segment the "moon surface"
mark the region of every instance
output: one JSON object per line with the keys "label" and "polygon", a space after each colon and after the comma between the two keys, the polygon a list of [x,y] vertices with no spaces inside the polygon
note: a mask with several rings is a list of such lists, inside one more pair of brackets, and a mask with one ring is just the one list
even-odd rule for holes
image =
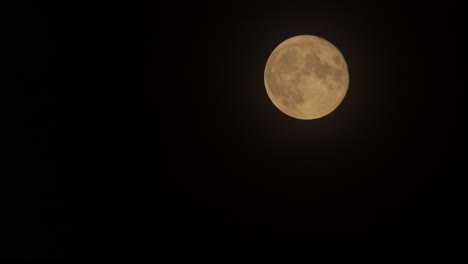
{"label": "moon surface", "polygon": [[279,44],[272,52],[267,61],[264,74],[264,80],[267,93],[274,105],[281,111],[287,115],[297,119],[308,120],[320,118],[329,114],[337,108],[344,98],[347,92],[349,83],[349,74],[346,62],[342,54],[333,44],[322,38],[310,35],[300,35],[288,39]]}

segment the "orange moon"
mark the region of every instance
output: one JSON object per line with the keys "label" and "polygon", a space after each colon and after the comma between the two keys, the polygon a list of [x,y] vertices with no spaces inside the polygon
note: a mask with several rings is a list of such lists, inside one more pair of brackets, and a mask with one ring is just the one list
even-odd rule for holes
{"label": "orange moon", "polygon": [[333,44],[322,38],[310,35],[300,35],[288,39],[279,44],[273,51],[269,57],[266,64],[264,74],[264,82],[267,93],[273,104],[282,112],[291,117],[304,120],[318,119],[327,115],[334,111],[340,104],[343,100],[347,92],[349,83],[349,74],[346,62],[342,54]]}

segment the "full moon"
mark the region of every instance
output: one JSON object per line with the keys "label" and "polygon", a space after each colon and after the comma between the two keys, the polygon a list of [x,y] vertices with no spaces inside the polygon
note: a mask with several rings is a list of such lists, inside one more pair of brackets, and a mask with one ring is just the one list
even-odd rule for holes
{"label": "full moon", "polygon": [[264,81],[267,93],[274,105],[282,112],[291,117],[304,120],[318,119],[329,114],[337,108],[343,100],[348,90],[349,78],[348,68],[345,60],[342,54],[333,44],[322,38],[310,35],[300,35],[288,39],[279,44],[272,52],[267,61],[264,73]]}

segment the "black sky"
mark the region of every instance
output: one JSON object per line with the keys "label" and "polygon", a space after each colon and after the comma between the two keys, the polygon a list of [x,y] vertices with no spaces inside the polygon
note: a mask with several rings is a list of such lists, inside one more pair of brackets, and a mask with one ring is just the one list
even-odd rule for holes
{"label": "black sky", "polygon": [[[46,258],[73,259],[80,255],[76,245],[85,243],[86,254],[106,251],[102,244],[123,248],[131,241],[143,241],[148,237],[169,240],[200,241],[211,239],[240,242],[261,237],[318,235],[353,236],[429,237],[440,229],[441,189],[439,179],[453,173],[444,164],[451,152],[448,139],[457,128],[456,104],[446,100],[446,87],[458,87],[454,69],[458,64],[456,57],[443,55],[459,48],[458,34],[449,32],[458,23],[455,7],[431,6],[422,1],[389,2],[373,1],[233,1],[229,3],[159,3],[155,1],[138,6],[114,5],[24,4],[13,24],[18,27],[17,36],[18,60],[13,66],[17,73],[25,147],[13,185],[17,191],[11,202],[12,258]],[[350,87],[343,103],[330,115],[314,121],[302,121],[289,118],[274,107],[264,89],[263,72],[266,61],[272,50],[285,39],[300,34],[319,35],[338,47],[346,59],[350,74]],[[450,89],[457,98],[460,90]]]}

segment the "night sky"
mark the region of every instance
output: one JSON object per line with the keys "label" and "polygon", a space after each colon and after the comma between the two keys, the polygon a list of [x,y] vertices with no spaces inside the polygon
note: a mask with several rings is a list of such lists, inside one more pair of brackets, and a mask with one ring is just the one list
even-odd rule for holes
{"label": "night sky", "polygon": [[[428,238],[440,229],[441,192],[440,179],[454,174],[445,162],[452,153],[448,139],[457,133],[458,104],[454,102],[460,95],[456,71],[459,60],[452,53],[461,47],[459,36],[446,31],[462,19],[454,14],[456,7],[428,6],[426,1],[312,1],[230,1],[226,3],[155,1],[137,6],[27,3],[20,7],[14,21],[17,61],[12,66],[16,71],[23,150],[13,177],[13,194],[8,205],[10,258],[74,259],[79,256],[131,248],[144,244],[153,253],[152,243],[161,240],[169,247],[213,241],[242,243],[257,239],[283,237],[355,237]],[[263,71],[270,52],[285,39],[302,34],[317,35],[333,43],[342,53],[348,64],[350,80],[347,96],[336,110],[324,118],[308,121],[293,119],[280,112],[268,98],[263,81]]]}

